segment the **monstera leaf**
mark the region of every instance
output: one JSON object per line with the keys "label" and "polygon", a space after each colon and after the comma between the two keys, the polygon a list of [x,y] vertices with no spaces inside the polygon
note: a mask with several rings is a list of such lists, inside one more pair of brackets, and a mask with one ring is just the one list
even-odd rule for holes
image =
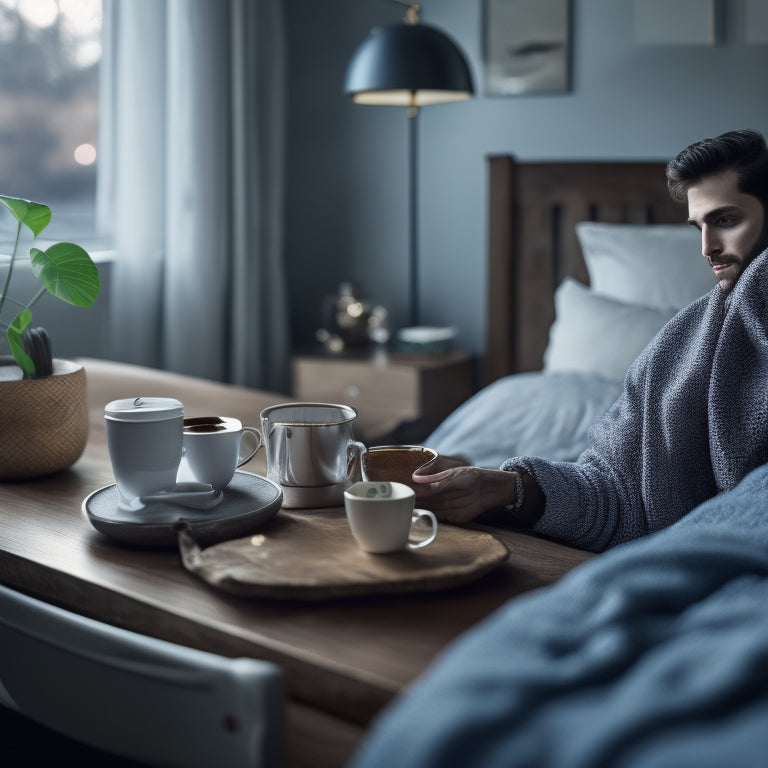
{"label": "monstera leaf", "polygon": [[0,196],[0,201],[14,216],[19,223],[28,227],[36,238],[47,226],[51,219],[51,210],[47,205],[17,198],[4,196]]}
{"label": "monstera leaf", "polygon": [[51,246],[44,251],[36,248],[31,248],[31,260],[33,272],[46,290],[61,300],[80,307],[89,307],[97,300],[100,288],[100,276],[97,268],[87,252],[80,246],[72,243],[62,242]]}

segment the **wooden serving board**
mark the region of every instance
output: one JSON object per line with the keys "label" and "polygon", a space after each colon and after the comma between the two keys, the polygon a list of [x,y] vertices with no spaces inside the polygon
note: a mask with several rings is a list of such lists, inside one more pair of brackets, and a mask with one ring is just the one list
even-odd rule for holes
{"label": "wooden serving board", "polygon": [[509,552],[504,544],[490,534],[440,523],[435,541],[423,548],[382,555],[367,554],[360,549],[353,538],[343,508],[305,512],[283,510],[258,534],[219,543],[202,550],[188,531],[182,531],[179,537],[180,552],[185,567],[214,587],[233,594],[286,599],[317,600],[365,594],[377,594],[440,590],[459,585],[480,577],[506,560]]}

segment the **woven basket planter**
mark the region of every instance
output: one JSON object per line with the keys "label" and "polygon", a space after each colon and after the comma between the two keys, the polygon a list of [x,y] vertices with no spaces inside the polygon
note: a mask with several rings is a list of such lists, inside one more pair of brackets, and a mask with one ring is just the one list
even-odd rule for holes
{"label": "woven basket planter", "polygon": [[57,359],[54,363],[54,375],[38,379],[20,380],[21,370],[14,366],[0,366],[0,480],[17,480],[35,478],[69,468],[83,453],[88,438],[88,411],[86,395],[86,374],[81,364]]}

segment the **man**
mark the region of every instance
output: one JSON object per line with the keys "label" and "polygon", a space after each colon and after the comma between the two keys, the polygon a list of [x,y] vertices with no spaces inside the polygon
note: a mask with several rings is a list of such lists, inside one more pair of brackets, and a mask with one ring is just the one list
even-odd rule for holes
{"label": "man", "polygon": [[481,469],[450,458],[440,459],[415,474],[418,501],[449,522],[464,523],[490,511],[514,525],[530,526],[532,531],[595,552],[668,526],[708,498],[735,486],[749,471],[768,459],[768,158],[765,138],[755,131],[743,130],[700,141],[683,150],[667,167],[668,185],[673,198],[688,204],[688,222],[701,231],[703,256],[710,262],[719,286],[675,316],[656,336],[628,371],[622,396],[590,432],[589,446],[576,462],[556,462],[530,457],[511,458],[498,470]]}

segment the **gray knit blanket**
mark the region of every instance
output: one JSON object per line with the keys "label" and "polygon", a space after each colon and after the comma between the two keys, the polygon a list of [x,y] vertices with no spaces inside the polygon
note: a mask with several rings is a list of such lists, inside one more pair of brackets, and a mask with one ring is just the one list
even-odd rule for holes
{"label": "gray knit blanket", "polygon": [[532,531],[586,550],[598,551],[669,526],[705,500],[734,487],[751,470],[768,459],[768,249],[751,262],[728,296],[718,287],[677,314],[648,345],[628,371],[622,396],[590,431],[588,447],[576,462],[555,462],[533,457],[515,457],[502,464],[503,469],[523,468],[533,475],[546,495],[546,510]]}

